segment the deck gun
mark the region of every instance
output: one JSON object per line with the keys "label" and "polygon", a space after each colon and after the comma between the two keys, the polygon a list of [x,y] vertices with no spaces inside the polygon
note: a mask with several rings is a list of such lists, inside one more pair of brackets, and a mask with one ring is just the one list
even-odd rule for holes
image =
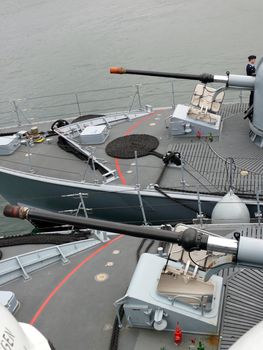
{"label": "deck gun", "polygon": [[189,252],[195,250],[203,250],[224,253],[213,266],[209,268],[206,274],[205,280],[207,280],[215,273],[224,268],[237,265],[253,268],[263,268],[263,240],[241,236],[237,232],[234,239],[230,239],[213,235],[200,229],[184,226],[183,230],[179,223],[174,230],[161,230],[157,228],[149,226],[139,226],[89,218],[79,217],[33,208],[29,208],[17,206],[6,205],[4,209],[4,216],[29,220],[40,220],[62,225],[63,224],[71,225],[79,229],[85,228],[101,230],[109,232],[117,233],[140,238],[150,239],[177,244]]}
{"label": "deck gun", "polygon": [[263,147],[263,58],[261,58],[256,69],[257,74],[256,77],[251,76],[230,74],[230,72],[226,72],[226,75],[216,75],[205,73],[197,75],[193,74],[176,73],[152,71],[138,70],[128,69],[120,67],[110,67],[110,73],[115,74],[128,74],[161,77],[176,79],[193,80],[199,81],[205,84],[210,83],[221,83],[225,84],[223,87],[218,89],[216,95],[226,89],[237,89],[254,91],[254,104],[252,109],[253,115],[249,122],[250,131],[249,135],[252,141],[253,142],[260,147]]}
{"label": "deck gun", "polygon": [[[89,228],[124,234],[130,236],[154,239],[178,244],[187,251],[198,250],[204,250],[223,253],[219,256],[220,263],[209,267],[208,272],[198,270],[196,265],[194,270],[188,271],[189,266],[187,262],[181,273],[183,264],[179,261],[170,259],[170,263],[167,267],[169,256],[164,255],[142,254],[125,295],[114,302],[119,327],[123,326],[119,310],[124,312],[127,323],[132,327],[152,329],[159,331],[174,331],[178,322],[185,333],[196,334],[219,334],[221,322],[221,307],[223,295],[223,278],[213,274],[228,264],[239,265],[254,268],[263,268],[263,240],[244,237],[234,233],[234,239],[213,236],[202,229],[190,227],[180,224],[176,226],[175,230],[159,229],[148,226],[138,226],[111,222],[50,212],[34,208],[21,207],[8,205],[4,209],[4,215],[11,217],[32,220],[36,219],[55,223],[72,225],[76,228]],[[263,322],[260,322],[241,337],[229,350],[243,350],[249,348],[253,350],[262,348],[262,336]]]}

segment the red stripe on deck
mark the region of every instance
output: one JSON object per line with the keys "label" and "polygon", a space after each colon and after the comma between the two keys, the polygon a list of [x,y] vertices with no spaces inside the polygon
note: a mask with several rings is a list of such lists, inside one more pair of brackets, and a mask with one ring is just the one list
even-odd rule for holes
{"label": "red stripe on deck", "polygon": [[157,111],[156,111],[154,112],[153,112],[143,117],[139,120],[133,125],[129,128],[128,129],[124,134],[124,136],[128,136],[129,135],[136,129],[145,121],[149,119],[151,117],[157,113]]}
{"label": "red stripe on deck", "polygon": [[115,158],[115,166],[118,173],[118,175],[120,179],[122,184],[125,185],[126,185],[127,181],[126,183],[126,179],[123,174],[120,167],[119,160],[120,159]]}
{"label": "red stripe on deck", "polygon": [[113,239],[108,242],[93,252],[82,261],[71,271],[66,275],[63,279],[52,291],[44,301],[39,308],[33,317],[30,322],[31,325],[34,325],[37,320],[48,304],[55,295],[64,285],[82,266],[93,258],[97,255],[103,250],[113,243],[117,241],[124,236],[120,235]]}
{"label": "red stripe on deck", "polygon": [[[127,130],[124,134],[124,136],[128,136],[129,135],[136,129],[144,122],[154,115],[160,111],[155,111],[143,117],[139,120],[133,125],[129,128]],[[119,159],[115,158],[115,166],[119,177],[122,184],[125,185],[126,185],[127,182],[126,179],[121,170],[119,162]]]}

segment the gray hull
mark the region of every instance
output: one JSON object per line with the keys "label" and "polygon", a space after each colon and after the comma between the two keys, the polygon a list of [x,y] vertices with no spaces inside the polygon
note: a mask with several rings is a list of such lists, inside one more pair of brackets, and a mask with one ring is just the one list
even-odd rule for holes
{"label": "gray hull", "polygon": [[[138,195],[135,189],[127,186],[97,185],[52,179],[34,175],[30,175],[1,169],[0,174],[0,190],[3,197],[12,204],[22,204],[49,210],[60,211],[73,210],[78,208],[80,201],[79,193],[85,194],[83,197],[90,217],[114,221],[141,224],[143,223],[143,217]],[[161,194],[154,190],[143,190],[141,194],[147,222],[151,224],[158,224],[190,221],[198,215],[198,199],[196,194],[183,193],[179,192],[166,192],[167,196]],[[201,208],[206,217],[210,217],[215,204],[220,200],[221,196],[204,195],[200,195],[201,204]],[[256,210],[256,205],[255,201],[246,201],[252,218]],[[65,197],[63,196],[75,194],[75,196]]]}

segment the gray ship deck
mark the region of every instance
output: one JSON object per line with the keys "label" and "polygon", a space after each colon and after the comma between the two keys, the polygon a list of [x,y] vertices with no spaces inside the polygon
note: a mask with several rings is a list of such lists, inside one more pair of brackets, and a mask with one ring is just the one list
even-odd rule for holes
{"label": "gray ship deck", "polygon": [[[128,286],[137,261],[137,254],[147,251],[155,252],[157,248],[157,242],[152,245],[152,241],[145,241],[143,247],[140,240],[133,238],[118,236],[105,245],[90,251],[79,254],[71,259],[70,264],[55,263],[44,269],[33,273],[31,280],[23,281],[22,278],[1,286],[1,290],[12,290],[22,305],[16,313],[16,317],[19,321],[33,324],[53,343],[56,349],[81,349],[100,350],[109,349],[115,318],[114,301],[123,296]],[[120,331],[118,347],[111,349],[126,350],[159,349],[163,347],[167,350],[171,350],[175,347],[171,332],[155,332],[148,330],[141,330],[127,327],[124,322],[124,326]],[[181,348],[186,350],[192,344],[191,339],[196,338],[196,345],[200,339],[208,350],[216,350],[218,346],[217,337],[190,335],[185,334]]]}
{"label": "gray ship deck", "polygon": [[[88,198],[84,198],[86,207],[90,210],[88,214],[96,218],[134,223],[142,223],[143,216],[138,189],[139,184],[147,221],[153,224],[170,223],[193,219],[198,214],[197,201],[197,191],[203,195],[203,205],[202,210],[209,217],[216,201],[228,190],[230,183],[229,156],[235,160],[232,169],[232,187],[237,195],[252,201],[249,208],[252,217],[256,210],[255,193],[261,190],[263,169],[259,161],[262,150],[250,141],[248,120],[244,120],[244,111],[247,105],[242,103],[222,105],[220,112],[222,117],[221,134],[213,137],[181,136],[171,136],[167,123],[173,111],[171,108],[163,108],[125,113],[107,114],[101,119],[121,118],[122,122],[114,122],[109,129],[109,137],[103,144],[81,147],[92,154],[109,171],[115,171],[117,177],[111,176],[109,182],[98,169],[94,170],[90,164],[59,148],[57,144],[58,135],[47,136],[44,142],[34,143],[32,147],[21,145],[13,154],[0,157],[0,191],[3,197],[13,204],[20,203],[32,206],[59,211],[76,209],[80,203],[79,193],[87,194]],[[107,144],[119,137],[133,134],[145,134],[154,136],[159,142],[157,149],[158,155],[151,154],[134,159],[121,159],[110,157],[105,150]],[[159,155],[164,155],[169,151],[180,152],[183,166],[177,167],[173,164],[165,165]],[[39,130],[48,131],[51,123],[36,124]],[[33,125],[25,125],[19,129],[29,130]],[[72,194],[76,197],[64,197]]]}
{"label": "gray ship deck", "polygon": [[[33,324],[49,339],[54,343],[56,349],[84,349],[99,350],[108,349],[113,331],[115,317],[114,302],[125,294],[135,267],[139,255],[147,251],[155,253],[159,243],[148,240],[142,241],[131,237],[115,236],[109,241],[93,249],[78,254],[70,258],[70,263],[65,264],[58,262],[31,274],[32,279],[26,281],[21,278],[1,286],[1,290],[13,290],[21,304],[16,314],[17,320]],[[262,271],[232,268],[223,271],[226,287],[220,337],[192,334],[183,334],[183,341],[179,347],[184,350],[195,349],[201,339],[207,350],[228,349],[231,344],[255,324],[262,320]],[[174,349],[173,337],[171,332],[161,332],[127,327],[124,321],[124,327],[120,330],[119,339],[119,345],[110,349],[121,350]],[[243,236],[262,238],[262,226],[242,226],[238,229]],[[9,255],[8,248],[3,248],[5,256]],[[12,255],[16,248],[12,246]],[[25,245],[24,250],[28,250]]]}
{"label": "gray ship deck", "polygon": [[[173,167],[168,167],[161,180],[160,185],[166,188],[179,190],[194,191],[199,188],[200,192],[210,193],[219,192],[224,192],[228,185],[228,181],[225,164],[226,158],[233,157],[237,166],[234,177],[234,185],[240,193],[254,193],[259,186],[263,168],[257,163],[261,156],[261,150],[248,139],[249,130],[247,120],[243,120],[243,113],[247,104],[236,104],[232,105],[224,105],[221,110],[224,121],[220,138],[215,137],[212,143],[205,139],[194,137],[170,136],[165,121],[172,113],[172,109],[158,109],[141,118],[121,123],[111,127],[107,144],[118,137],[135,133],[154,135],[159,141],[158,153],[164,154],[170,150],[180,152],[185,163],[184,172],[185,186],[182,182],[182,171]],[[35,143],[33,147],[22,146],[11,155],[0,157],[0,166],[6,168],[42,176],[86,183],[102,183],[102,176],[98,171],[94,172],[86,163],[80,160],[73,155],[64,151],[57,146],[57,136],[53,136],[43,143]],[[135,163],[134,159],[120,159],[116,164],[116,159],[108,156],[105,151],[105,144],[96,145],[94,154],[98,159],[103,159],[108,167],[113,170],[117,167],[119,178],[110,183],[114,185],[126,185],[135,186],[137,182]],[[156,184],[164,165],[162,160],[152,155],[138,158],[138,175],[141,188],[145,188],[150,184]],[[45,131],[52,125],[43,123],[38,129]],[[242,169],[248,170],[248,176],[243,177],[239,174]],[[28,125],[22,127],[26,130],[32,126]]]}

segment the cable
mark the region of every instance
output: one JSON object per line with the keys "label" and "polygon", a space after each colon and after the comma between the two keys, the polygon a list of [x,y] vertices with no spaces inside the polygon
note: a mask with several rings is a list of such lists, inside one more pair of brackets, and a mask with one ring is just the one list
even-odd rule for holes
{"label": "cable", "polygon": [[[86,233],[82,233],[64,234],[28,234],[21,236],[15,237],[17,236],[1,238],[0,241],[0,247],[8,247],[17,245],[32,244],[56,244],[54,245],[72,242],[81,240],[86,239],[90,237],[90,232]],[[0,255],[0,260],[1,258],[1,253]]]}
{"label": "cable", "polygon": [[[119,333],[120,333],[119,321],[117,317],[117,315],[114,320],[113,328],[110,342],[109,349],[110,350],[118,350]],[[120,320],[122,320],[124,315],[124,312],[123,305],[121,305],[119,310],[119,314]]]}
{"label": "cable", "polygon": [[[119,337],[120,333],[119,321],[117,317],[117,315],[114,320],[113,328],[110,342],[109,349],[110,350],[118,350]],[[147,240],[148,239],[142,239],[136,251],[136,258],[137,262],[138,262],[143,246]],[[121,304],[119,311],[119,316],[121,321],[122,321],[124,314],[123,304],[122,306]],[[148,252],[155,242],[155,240],[151,240],[149,244],[146,247],[144,251],[144,252]]]}
{"label": "cable", "polygon": [[164,196],[170,199],[175,202],[176,202],[180,205],[181,205],[186,208],[192,211],[197,214],[198,213],[196,209],[184,203],[179,199],[174,198],[170,196],[166,193],[156,184],[154,187],[154,189],[160,193]]}
{"label": "cable", "polygon": [[141,254],[141,250],[143,246],[147,239],[142,239],[137,249],[136,254],[136,260],[138,263]]}
{"label": "cable", "polygon": [[195,262],[191,256],[191,252],[197,249],[195,247],[191,249],[188,253],[188,255],[190,259],[194,265],[198,266],[198,267],[201,271],[205,271],[205,272],[211,269],[212,268],[202,266]]}

